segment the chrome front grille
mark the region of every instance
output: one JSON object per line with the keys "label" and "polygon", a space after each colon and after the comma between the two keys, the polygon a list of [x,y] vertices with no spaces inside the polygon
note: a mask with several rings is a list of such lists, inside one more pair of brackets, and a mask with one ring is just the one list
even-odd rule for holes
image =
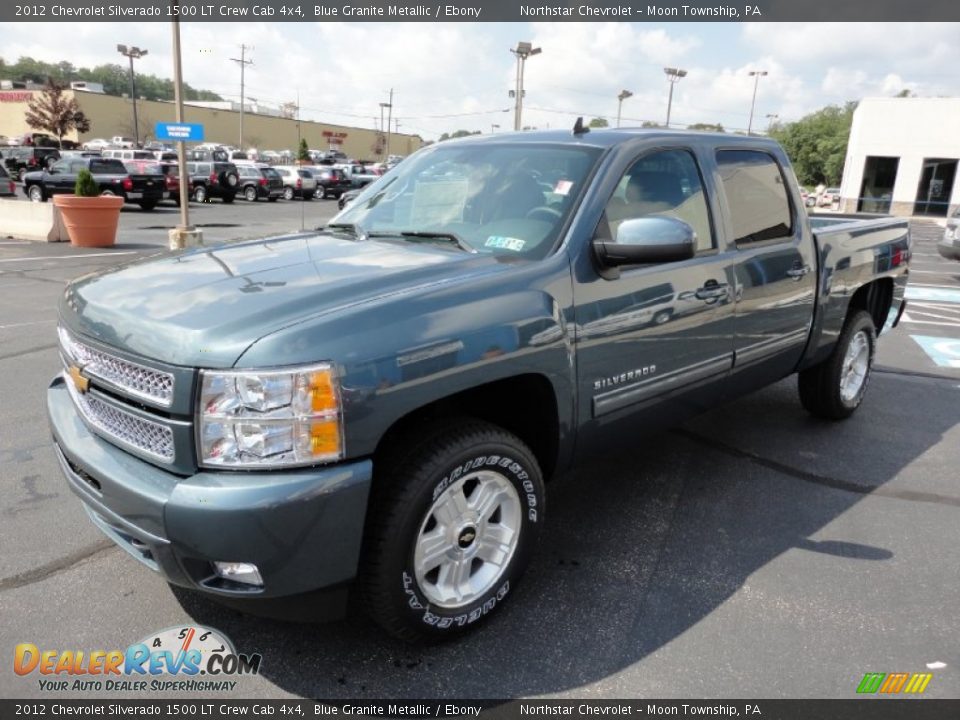
{"label": "chrome front grille", "polygon": [[65,374],[66,385],[77,407],[84,418],[91,426],[109,439],[165,463],[172,463],[175,457],[175,447],[173,431],[169,426],[143,418],[106,402],[88,393],[78,392],[71,378]]}
{"label": "chrome front grille", "polygon": [[77,340],[61,326],[59,330],[61,350],[67,363],[73,363],[81,367],[86,375],[98,379],[135,398],[146,400],[168,408],[171,404],[174,396],[174,378],[172,374],[160,370],[152,369],[98,350]]}

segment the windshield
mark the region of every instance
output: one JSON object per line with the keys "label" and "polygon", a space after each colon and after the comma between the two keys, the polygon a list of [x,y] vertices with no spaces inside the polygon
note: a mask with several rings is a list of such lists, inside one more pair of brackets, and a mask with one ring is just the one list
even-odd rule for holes
{"label": "windshield", "polygon": [[552,249],[601,150],[590,147],[525,143],[440,145],[416,154],[366,188],[331,224],[356,227],[366,237],[395,236],[422,242],[435,236],[440,243],[453,237],[478,253],[517,256],[534,259],[545,257]]}

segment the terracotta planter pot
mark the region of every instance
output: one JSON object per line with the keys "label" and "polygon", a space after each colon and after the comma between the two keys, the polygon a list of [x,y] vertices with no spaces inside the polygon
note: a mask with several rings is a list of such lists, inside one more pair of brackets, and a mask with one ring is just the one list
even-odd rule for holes
{"label": "terracotta planter pot", "polygon": [[82,197],[73,195],[53,195],[53,203],[60,211],[72,245],[80,247],[109,247],[115,244],[120,211],[124,203],[124,198],[115,196]]}

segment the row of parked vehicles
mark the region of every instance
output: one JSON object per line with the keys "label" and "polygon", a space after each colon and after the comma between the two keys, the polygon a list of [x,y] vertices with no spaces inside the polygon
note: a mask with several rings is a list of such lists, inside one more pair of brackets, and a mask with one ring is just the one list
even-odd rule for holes
{"label": "row of parked vehicles", "polygon": [[[276,166],[250,161],[231,161],[224,152],[202,150],[191,153],[185,165],[188,174],[190,198],[196,202],[220,201],[230,204],[238,197],[248,201],[286,199],[339,198],[349,190],[362,187],[379,177],[380,171],[366,168],[360,164],[341,166],[325,165]],[[43,202],[55,194],[72,192],[78,173],[83,169],[89,170],[101,189],[101,194],[122,196],[128,202],[138,204],[143,210],[152,210],[164,199],[179,204],[179,164],[161,153],[129,148],[109,148],[98,152],[94,151],[49,155],[49,160],[22,167],[18,163],[11,170],[23,183],[23,191],[32,201]]]}

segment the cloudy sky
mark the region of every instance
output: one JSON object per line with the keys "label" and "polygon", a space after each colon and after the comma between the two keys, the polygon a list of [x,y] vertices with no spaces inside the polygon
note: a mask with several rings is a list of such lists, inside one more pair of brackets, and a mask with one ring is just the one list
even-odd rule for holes
{"label": "cloudy sky", "polygon": [[[524,125],[571,127],[576,115],[616,117],[618,93],[625,88],[635,94],[623,104],[623,125],[665,120],[668,86],[662,67],[678,65],[689,72],[676,88],[671,124],[718,123],[731,130],[747,127],[753,83],[748,71],[759,68],[770,73],[759,82],[755,126],[765,127],[768,113],[790,121],[827,104],[909,90],[921,96],[960,95],[960,23],[757,24],[541,23],[376,24],[372,23],[185,23],[182,27],[185,82],[239,100],[239,67],[229,59],[238,56],[241,43],[254,46],[247,72],[247,95],[273,106],[299,97],[304,118],[373,128],[391,87],[394,91],[394,113],[402,132],[416,132],[428,140],[453,130],[506,131],[512,127],[512,101],[507,94],[514,84],[515,59],[508,49],[527,39],[544,51],[527,62]],[[113,48],[119,43],[149,48],[149,55],[138,63],[138,72],[172,76],[170,28],[166,23],[80,23],[71,25],[0,23],[0,56],[9,62],[24,56],[85,66],[122,61]]]}

